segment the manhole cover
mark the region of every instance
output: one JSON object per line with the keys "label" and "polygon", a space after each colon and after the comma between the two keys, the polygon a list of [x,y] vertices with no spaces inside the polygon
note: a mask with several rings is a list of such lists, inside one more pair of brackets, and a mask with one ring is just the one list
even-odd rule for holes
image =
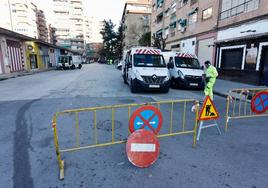
{"label": "manhole cover", "polygon": [[[97,125],[97,129],[107,131],[112,131],[112,121],[110,120],[104,120],[106,121],[99,122]],[[115,120],[114,123],[114,130],[115,130],[119,129],[122,125],[120,121]]]}

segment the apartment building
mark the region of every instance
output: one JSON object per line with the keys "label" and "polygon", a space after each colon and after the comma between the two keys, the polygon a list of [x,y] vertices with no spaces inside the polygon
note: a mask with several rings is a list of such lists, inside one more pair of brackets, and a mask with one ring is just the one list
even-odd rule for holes
{"label": "apartment building", "polygon": [[3,28],[17,32],[21,34],[35,38],[39,37],[38,36],[37,27],[36,9],[37,9],[36,5],[29,0],[1,0],[0,3],[0,8],[2,12],[1,13],[2,18],[6,18],[4,19],[0,19],[0,26]]}
{"label": "apartment building", "polygon": [[137,1],[131,0],[127,0],[129,1],[126,1],[123,13],[121,22],[122,22],[124,30],[123,33],[124,38],[123,41],[123,45],[124,49],[128,49],[132,46],[138,46],[139,44],[139,40],[143,34],[144,34],[150,31],[150,27],[151,23],[150,23],[152,11],[151,8],[152,4],[152,0],[135,0]]}
{"label": "apartment building", "polygon": [[80,52],[82,53],[84,50],[84,19],[83,0],[53,0],[53,8],[55,23],[53,24],[56,28],[57,44]]}
{"label": "apartment building", "polygon": [[153,2],[152,19],[152,35],[162,36],[165,41],[167,50],[172,50],[179,51],[187,53],[196,54],[200,60],[201,64],[208,60],[215,63],[215,50],[214,43],[216,40],[217,34],[217,30],[218,10],[219,0],[208,0],[204,1],[198,0],[156,0]]}
{"label": "apartment building", "polygon": [[221,76],[233,80],[256,84],[268,85],[268,5],[267,0],[221,0],[220,5],[218,27],[217,41],[215,42],[217,47],[217,67],[219,70]]}
{"label": "apartment building", "polygon": [[48,42],[51,44],[56,45],[57,41],[56,32],[56,28],[54,27],[50,24],[49,23],[48,30]]}
{"label": "apartment building", "polygon": [[45,42],[48,42],[48,29],[45,16],[43,11],[38,9],[36,11],[36,19],[37,17],[36,23],[37,23],[38,39],[39,39]]}
{"label": "apartment building", "polygon": [[92,30],[90,26],[90,22],[91,22],[90,18],[86,17],[84,17],[84,29],[83,27],[84,31],[84,43],[87,44],[88,44],[92,41],[90,41],[92,34]]}

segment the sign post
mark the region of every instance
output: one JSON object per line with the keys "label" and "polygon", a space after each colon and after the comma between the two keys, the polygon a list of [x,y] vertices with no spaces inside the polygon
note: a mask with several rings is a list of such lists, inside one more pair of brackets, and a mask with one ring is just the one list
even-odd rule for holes
{"label": "sign post", "polygon": [[[215,126],[220,134],[221,134],[221,132],[218,125],[216,121],[219,117],[219,114],[213,102],[209,96],[206,97],[200,112],[198,120],[200,121],[199,126],[197,138],[197,141],[199,141],[202,129],[211,127]],[[209,120],[214,120],[214,124],[204,125],[204,121],[208,121]]]}

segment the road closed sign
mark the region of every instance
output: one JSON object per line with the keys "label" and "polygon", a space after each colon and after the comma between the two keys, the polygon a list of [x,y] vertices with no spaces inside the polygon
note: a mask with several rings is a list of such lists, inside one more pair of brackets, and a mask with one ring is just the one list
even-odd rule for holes
{"label": "road closed sign", "polygon": [[199,119],[200,121],[205,120],[214,120],[219,118],[219,114],[213,102],[209,96],[208,95],[205,99],[205,100],[202,107],[199,115]]}
{"label": "road closed sign", "polygon": [[132,134],[135,130],[144,129],[151,131],[155,134],[158,134],[162,126],[163,120],[162,114],[159,109],[153,106],[145,106],[138,108],[132,115],[129,122],[129,129]]}
{"label": "road closed sign", "polygon": [[158,139],[155,134],[151,131],[146,130],[144,129],[140,129],[131,134],[128,139],[126,146],[126,150],[128,159],[134,166],[141,168],[145,168],[150,166],[154,163],[155,163],[159,156],[160,149],[160,145]]}

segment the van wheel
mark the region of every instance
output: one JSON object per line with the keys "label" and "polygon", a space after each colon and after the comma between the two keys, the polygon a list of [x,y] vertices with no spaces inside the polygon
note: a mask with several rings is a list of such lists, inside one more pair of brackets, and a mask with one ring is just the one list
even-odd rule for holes
{"label": "van wheel", "polygon": [[82,65],[80,63],[78,67],[80,70],[82,67]]}
{"label": "van wheel", "polygon": [[137,89],[136,89],[134,84],[132,80],[130,82],[130,89],[132,93],[136,93],[137,91]]}
{"label": "van wheel", "polygon": [[75,65],[73,65],[72,64],[71,69],[75,69]]}
{"label": "van wheel", "polygon": [[171,88],[174,89],[178,88],[177,82],[176,84],[174,77],[173,79],[172,77],[171,82]]}

